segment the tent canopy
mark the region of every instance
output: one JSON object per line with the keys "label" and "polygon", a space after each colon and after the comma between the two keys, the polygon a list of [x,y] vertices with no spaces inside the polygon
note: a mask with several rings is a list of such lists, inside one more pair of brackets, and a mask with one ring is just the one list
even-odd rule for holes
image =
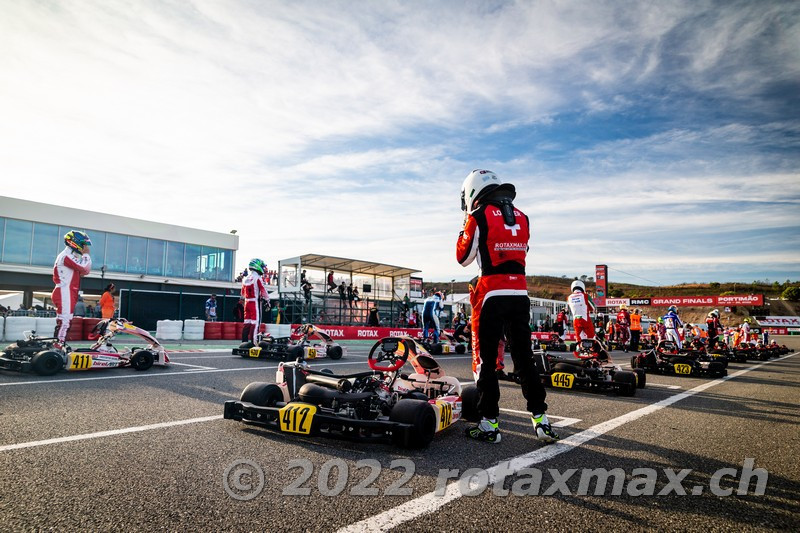
{"label": "tent canopy", "polygon": [[300,263],[302,267],[306,267],[325,270],[325,271],[350,272],[354,274],[394,277],[408,276],[421,271],[417,269],[367,261],[335,257],[316,254],[306,254],[296,258],[284,259],[279,263]]}

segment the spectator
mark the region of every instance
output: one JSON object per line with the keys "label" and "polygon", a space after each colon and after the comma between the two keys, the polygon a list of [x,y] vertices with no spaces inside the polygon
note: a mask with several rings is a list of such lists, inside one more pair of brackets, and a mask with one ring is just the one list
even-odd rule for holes
{"label": "spectator", "polygon": [[109,283],[105,289],[99,301],[99,306],[101,309],[101,317],[104,319],[112,318],[115,313],[115,304],[114,293],[116,292],[116,288],[113,283]]}
{"label": "spectator", "polygon": [[302,282],[301,287],[303,291],[305,299],[307,304],[311,304],[312,296],[311,291],[314,286],[304,279]]}
{"label": "spectator", "polygon": [[347,301],[346,300],[346,288],[345,283],[346,282],[342,281],[338,288],[338,291],[340,296],[340,300],[343,302]]}
{"label": "spectator", "polygon": [[347,295],[347,299],[350,308],[353,308],[354,298],[353,286],[351,282],[347,287],[346,291]]}
{"label": "spectator", "polygon": [[568,330],[568,312],[566,307],[560,311],[556,317],[554,325],[554,330],[559,336],[563,341],[565,338],[565,336]]}
{"label": "spectator", "polygon": [[376,327],[380,325],[380,319],[377,307],[374,306],[370,308],[369,312],[367,325],[370,326]]}
{"label": "spectator", "polygon": [[205,311],[206,321],[216,322],[217,318],[217,308],[216,295],[212,293],[210,297],[205,303]]}
{"label": "spectator", "polygon": [[86,316],[89,317],[94,317],[95,310],[93,305],[87,305],[86,308]]}
{"label": "spectator", "polygon": [[301,278],[300,283],[301,281],[301,286],[307,283],[306,271],[304,268],[301,273]]}
{"label": "spectator", "polygon": [[244,322],[244,297],[240,297],[234,307],[233,312],[234,322]]}
{"label": "spectator", "polygon": [[334,279],[334,273],[335,272],[331,271],[328,274],[327,278],[327,282],[328,288],[326,292],[331,293],[336,289],[336,285]]}
{"label": "spectator", "polygon": [[73,313],[75,317],[85,317],[87,312],[85,304],[82,297],[78,295],[77,301],[75,305],[74,313]]}
{"label": "spectator", "polygon": [[358,308],[358,302],[360,301],[359,292],[357,288],[358,287],[353,287],[353,297],[354,303],[356,308]]}

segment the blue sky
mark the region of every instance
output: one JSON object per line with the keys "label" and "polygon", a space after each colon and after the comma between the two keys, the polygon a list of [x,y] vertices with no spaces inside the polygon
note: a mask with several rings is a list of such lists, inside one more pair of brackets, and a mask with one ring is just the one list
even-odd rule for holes
{"label": "blue sky", "polygon": [[800,279],[800,3],[791,1],[537,2],[415,2],[89,1],[68,3],[0,0],[0,167],[5,195],[226,232],[236,228],[240,237],[239,268],[255,255],[275,266],[280,259],[311,252],[417,267],[429,280],[470,279],[477,267],[463,269],[454,261],[454,243],[460,226],[459,185],[472,168],[489,168],[518,188],[517,206],[529,214],[533,227],[528,274],[593,275],[595,263],[607,263],[618,281],[651,280],[658,283]]}

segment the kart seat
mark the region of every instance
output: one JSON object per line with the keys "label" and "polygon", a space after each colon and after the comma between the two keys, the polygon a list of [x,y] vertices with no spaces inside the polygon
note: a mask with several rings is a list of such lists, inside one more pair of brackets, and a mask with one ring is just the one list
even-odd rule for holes
{"label": "kart seat", "polygon": [[299,399],[304,402],[325,407],[331,407],[334,401],[341,403],[353,403],[368,400],[373,394],[369,392],[355,393],[343,393],[312,383],[306,383],[300,389],[298,393]]}

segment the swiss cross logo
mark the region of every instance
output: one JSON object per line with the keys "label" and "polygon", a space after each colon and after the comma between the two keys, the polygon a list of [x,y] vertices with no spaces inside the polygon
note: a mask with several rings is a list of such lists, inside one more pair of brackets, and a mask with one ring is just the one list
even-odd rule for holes
{"label": "swiss cross logo", "polygon": [[521,228],[519,224],[515,224],[514,226],[504,225],[504,227],[512,233],[512,236],[517,236],[517,230],[518,232]]}

